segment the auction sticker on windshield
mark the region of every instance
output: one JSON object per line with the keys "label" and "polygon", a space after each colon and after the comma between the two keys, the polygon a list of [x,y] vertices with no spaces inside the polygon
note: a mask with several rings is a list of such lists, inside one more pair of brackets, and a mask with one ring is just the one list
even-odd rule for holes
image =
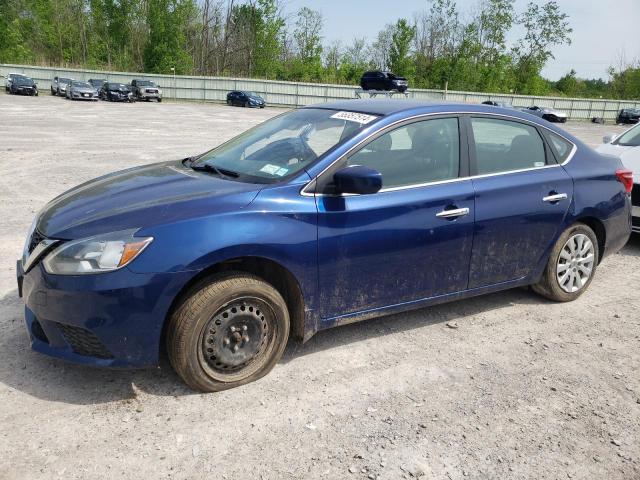
{"label": "auction sticker on windshield", "polygon": [[359,123],[361,124],[365,124],[369,123],[377,118],[376,116],[370,115],[354,112],[345,111],[341,111],[331,116],[331,118],[340,119]]}

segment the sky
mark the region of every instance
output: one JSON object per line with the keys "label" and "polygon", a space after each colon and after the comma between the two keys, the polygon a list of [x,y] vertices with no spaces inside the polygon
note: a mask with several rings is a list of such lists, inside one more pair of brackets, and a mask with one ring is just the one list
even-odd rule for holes
{"label": "sky", "polygon": [[[581,78],[607,78],[607,68],[618,64],[620,56],[624,55],[628,61],[640,58],[640,0],[557,0],[562,10],[570,16],[569,20],[573,29],[571,45],[556,47],[554,52],[555,59],[551,60],[542,72],[547,79],[556,80],[573,68]],[[324,18],[323,38],[326,44],[336,39],[347,45],[355,38],[365,37],[371,41],[387,23],[394,23],[399,18],[412,18],[414,12],[426,10],[427,0],[400,0],[397,8],[393,8],[388,0],[283,0],[285,13],[292,16],[302,5],[320,11]],[[457,0],[458,8],[464,19],[465,13],[478,4],[479,0]],[[530,0],[515,0],[516,13],[523,11]],[[518,39],[515,28],[510,41]],[[533,0],[541,5],[544,0]]]}

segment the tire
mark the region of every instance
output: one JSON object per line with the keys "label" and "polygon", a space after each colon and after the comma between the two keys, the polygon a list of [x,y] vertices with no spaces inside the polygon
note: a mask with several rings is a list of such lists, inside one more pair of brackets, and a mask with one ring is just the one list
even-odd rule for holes
{"label": "tire", "polygon": [[244,108],[248,108],[249,106],[249,102],[244,102],[243,106]]}
{"label": "tire", "polygon": [[162,102],[162,98],[157,98],[157,102],[160,103]]}
{"label": "tire", "polygon": [[[587,225],[576,223],[564,231],[555,243],[550,255],[542,277],[538,283],[532,286],[535,292],[553,301],[566,302],[575,300],[586,291],[595,275],[599,256],[599,247],[596,235]],[[571,243],[574,247],[582,245],[583,252],[589,246],[589,251],[580,255],[577,247],[578,254],[571,254]],[[561,284],[563,270],[570,277]],[[579,276],[579,280],[571,280],[571,274]],[[588,277],[583,277],[585,270],[590,268]],[[591,261],[585,260],[591,256]],[[587,238],[591,245],[586,242]]]}
{"label": "tire", "polygon": [[283,354],[289,335],[289,313],[285,302],[277,290],[261,279],[252,275],[236,272],[208,279],[196,285],[171,316],[168,323],[166,341],[168,355],[173,368],[186,384],[192,388],[204,392],[213,392],[233,388],[257,380],[270,372]]}
{"label": "tire", "polygon": [[232,106],[232,104],[231,100],[227,99],[226,102],[228,106]]}

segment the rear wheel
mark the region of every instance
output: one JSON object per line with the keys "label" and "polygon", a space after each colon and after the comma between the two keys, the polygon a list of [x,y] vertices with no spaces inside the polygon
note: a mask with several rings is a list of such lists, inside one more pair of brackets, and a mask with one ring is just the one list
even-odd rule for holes
{"label": "rear wheel", "polygon": [[583,224],[575,224],[564,231],[555,244],[542,277],[540,281],[532,287],[535,292],[551,300],[563,302],[571,301],[579,297],[589,286],[595,273],[599,256],[599,248],[597,238],[592,229]]}
{"label": "rear wheel", "polygon": [[167,329],[167,349],[172,366],[178,374],[190,387],[203,392],[210,392],[228,389],[254,381],[265,375],[273,368],[284,352],[289,333],[289,314],[282,296],[269,284],[257,277],[242,273],[237,273],[211,279],[196,286],[171,316]]}

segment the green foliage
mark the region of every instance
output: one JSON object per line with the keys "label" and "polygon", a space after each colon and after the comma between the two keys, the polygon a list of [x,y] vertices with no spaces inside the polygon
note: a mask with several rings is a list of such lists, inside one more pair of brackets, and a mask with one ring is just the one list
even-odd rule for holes
{"label": "green foliage", "polygon": [[[534,0],[521,11],[515,12],[515,0],[480,0],[473,11],[460,13],[456,0],[427,0],[425,9],[410,20],[403,18],[387,25],[371,39],[354,39],[348,46],[336,41],[323,45],[323,19],[321,13],[308,7],[301,8],[288,24],[282,11],[285,0],[0,0],[0,63],[29,63],[117,70],[171,73],[173,67],[178,74],[226,75],[358,85],[362,72],[372,69],[389,69],[408,78],[412,88],[448,88],[452,90],[480,91],[504,93],[625,98],[640,99],[640,64],[623,65],[609,72],[610,81],[580,79],[573,69],[555,83],[547,80],[540,74],[558,46],[569,44],[572,29],[559,1]],[[522,33],[510,49],[506,37],[515,30]]]}
{"label": "green foliage", "polygon": [[406,19],[399,19],[395,25],[392,35],[392,40],[389,53],[389,65],[392,71],[400,75],[413,76],[414,71],[413,60],[410,55],[411,44],[416,34],[416,27],[409,25]]}
{"label": "green foliage", "polygon": [[187,49],[185,30],[195,12],[195,5],[192,0],[148,0],[148,7],[147,20],[149,28],[149,36],[144,51],[144,63],[146,71],[157,73],[170,73],[174,67],[176,74],[186,74],[191,73],[192,65],[192,58]]}

